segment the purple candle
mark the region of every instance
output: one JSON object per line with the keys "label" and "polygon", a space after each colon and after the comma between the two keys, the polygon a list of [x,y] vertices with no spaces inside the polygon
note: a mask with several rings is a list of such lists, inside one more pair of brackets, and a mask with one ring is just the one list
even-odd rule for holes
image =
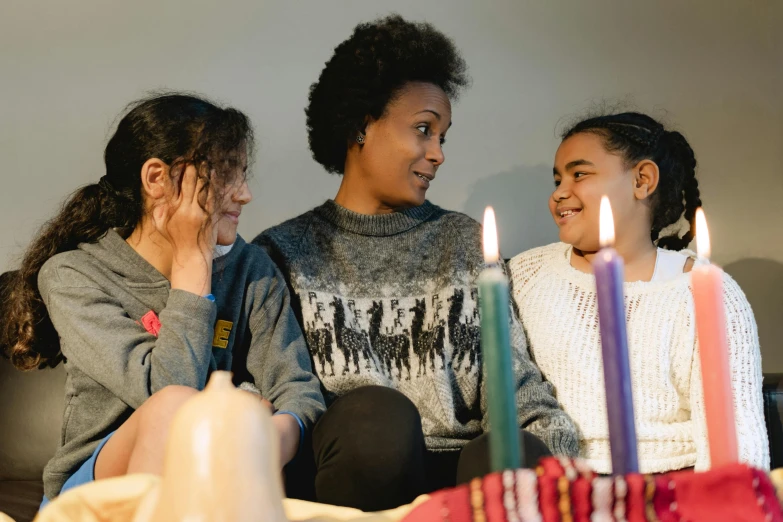
{"label": "purple candle", "polygon": [[614,223],[608,198],[603,195],[600,210],[600,249],[592,263],[596,284],[605,384],[608,423],[613,475],[639,472],[630,369],[626,328],[623,286],[624,276],[624,264],[622,258],[611,246],[614,242]]}

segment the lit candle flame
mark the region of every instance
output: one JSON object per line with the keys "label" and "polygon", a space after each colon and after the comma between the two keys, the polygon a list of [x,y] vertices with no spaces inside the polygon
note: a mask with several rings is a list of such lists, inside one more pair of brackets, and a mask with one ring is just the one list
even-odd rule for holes
{"label": "lit candle flame", "polygon": [[485,209],[483,224],[483,249],[485,262],[489,264],[496,263],[499,259],[499,252],[497,232],[495,216],[492,206]]}
{"label": "lit candle flame", "polygon": [[711,248],[708,228],[704,212],[701,207],[696,210],[695,221],[697,248],[697,252],[700,258],[709,259],[711,252]]}
{"label": "lit candle flame", "polygon": [[599,243],[601,248],[610,247],[614,243],[615,239],[614,221],[610,203],[608,198],[605,194],[601,199],[599,225]]}

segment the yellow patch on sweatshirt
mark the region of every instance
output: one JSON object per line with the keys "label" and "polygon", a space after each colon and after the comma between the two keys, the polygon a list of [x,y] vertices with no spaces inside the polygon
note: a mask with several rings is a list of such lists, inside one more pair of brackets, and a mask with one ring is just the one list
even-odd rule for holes
{"label": "yellow patch on sweatshirt", "polygon": [[213,347],[223,349],[227,348],[229,339],[233,326],[233,322],[222,320],[217,320],[214,331],[213,343]]}

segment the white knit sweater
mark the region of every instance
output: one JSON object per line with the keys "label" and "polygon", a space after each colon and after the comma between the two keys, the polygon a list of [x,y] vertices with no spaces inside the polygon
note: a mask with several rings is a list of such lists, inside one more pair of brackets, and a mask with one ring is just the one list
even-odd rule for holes
{"label": "white knit sweater", "polygon": [[[698,470],[709,468],[709,461],[699,359],[689,273],[670,281],[625,283],[626,312],[639,456],[641,471],[653,473],[693,466]],[[545,376],[555,387],[558,400],[579,426],[580,453],[597,472],[611,473],[611,459],[608,434],[605,393],[594,277],[570,266],[571,245],[557,243],[520,254],[510,261],[514,297],[530,344],[531,353]],[[761,361],[756,323],[748,301],[736,282],[729,275],[723,275],[730,355],[731,375],[734,397],[740,460],[768,470],[769,448],[763,412]]]}

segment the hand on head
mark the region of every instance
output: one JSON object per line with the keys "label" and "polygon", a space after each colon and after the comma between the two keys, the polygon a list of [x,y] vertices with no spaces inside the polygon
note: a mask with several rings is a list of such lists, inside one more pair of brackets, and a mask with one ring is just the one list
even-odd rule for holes
{"label": "hand on head", "polygon": [[211,260],[217,237],[214,214],[215,210],[214,193],[213,187],[208,184],[209,179],[206,173],[199,172],[194,164],[186,164],[179,168],[179,172],[171,177],[169,200],[157,205],[152,210],[153,222],[157,231],[171,246],[175,262],[179,259],[188,259],[192,256],[200,254]]}

